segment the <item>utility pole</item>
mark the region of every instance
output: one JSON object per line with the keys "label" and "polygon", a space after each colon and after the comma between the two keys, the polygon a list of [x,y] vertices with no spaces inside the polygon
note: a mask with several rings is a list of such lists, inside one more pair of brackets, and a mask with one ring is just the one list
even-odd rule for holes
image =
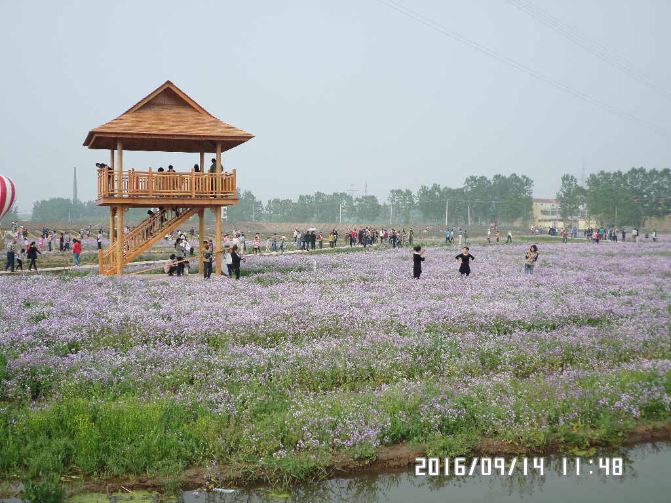
{"label": "utility pole", "polygon": [[446,199],[445,214],[445,225],[447,228],[448,224],[448,217],[449,203],[449,199]]}
{"label": "utility pole", "polygon": [[72,199],[73,203],[76,203],[78,199],[77,180],[77,171],[76,167],[74,167],[73,180],[73,197]]}
{"label": "utility pole", "polygon": [[467,203],[467,220],[468,224],[467,224],[470,228],[471,223],[470,212],[470,203]]}
{"label": "utility pole", "polygon": [[393,216],[393,205],[390,201],[390,225],[392,224]]}

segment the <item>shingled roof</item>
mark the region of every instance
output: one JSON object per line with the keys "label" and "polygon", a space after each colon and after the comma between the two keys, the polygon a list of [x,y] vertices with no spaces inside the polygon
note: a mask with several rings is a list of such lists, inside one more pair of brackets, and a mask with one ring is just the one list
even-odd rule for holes
{"label": "shingled roof", "polygon": [[121,141],[125,150],[184,152],[215,152],[217,142],[221,143],[223,152],[252,139],[253,135],[219,120],[208,112],[170,81],[167,81],[117,118],[90,131],[83,144],[92,149],[116,149],[117,141]]}

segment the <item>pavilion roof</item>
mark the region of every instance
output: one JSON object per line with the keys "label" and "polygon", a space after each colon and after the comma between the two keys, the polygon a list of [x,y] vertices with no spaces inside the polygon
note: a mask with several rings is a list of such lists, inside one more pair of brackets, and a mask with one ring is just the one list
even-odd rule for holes
{"label": "pavilion roof", "polygon": [[90,131],[83,144],[92,149],[115,149],[119,140],[125,150],[183,152],[216,152],[216,142],[221,142],[223,152],[253,138],[252,134],[225,123],[208,112],[170,81],[167,81],[117,118]]}

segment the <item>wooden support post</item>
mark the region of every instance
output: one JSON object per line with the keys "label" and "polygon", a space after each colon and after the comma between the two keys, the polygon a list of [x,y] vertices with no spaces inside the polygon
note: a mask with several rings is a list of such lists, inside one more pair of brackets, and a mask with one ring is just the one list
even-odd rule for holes
{"label": "wooden support post", "polygon": [[214,213],[215,217],[215,275],[222,275],[222,226],[221,207],[218,206],[213,208]]}
{"label": "wooden support post", "polygon": [[110,149],[110,166],[113,170],[115,166],[115,151],[114,149]]}
{"label": "wooden support post", "polygon": [[98,257],[99,267],[98,271],[100,275],[102,275],[104,271],[103,262],[103,251],[102,249],[98,249]]}
{"label": "wooden support post", "polygon": [[116,258],[117,262],[116,266],[116,273],[119,275],[123,274],[124,263],[123,261],[124,228],[123,230],[124,219],[123,217],[124,209],[122,206],[118,206],[116,211],[117,215],[117,228],[116,251]]}
{"label": "wooden support post", "polygon": [[198,236],[199,242],[199,272],[204,271],[204,247],[203,242],[205,239],[205,212],[203,207],[198,210],[199,226],[199,232]]}
{"label": "wooden support post", "polygon": [[195,186],[196,180],[195,176],[196,176],[194,169],[192,168],[190,177],[191,195],[192,198],[195,198],[196,191],[196,187]]}
{"label": "wooden support post", "polygon": [[123,145],[119,140],[117,143],[117,161],[116,165],[117,175],[117,196],[120,197],[122,196],[122,192],[123,186],[122,182],[123,174]]}
{"label": "wooden support post", "polygon": [[114,241],[114,232],[115,214],[116,210],[115,207],[110,207],[109,228],[109,243],[110,249],[113,245]]}
{"label": "wooden support post", "polygon": [[199,163],[200,172],[202,173],[206,173],[207,172],[204,163],[205,165],[205,154],[204,152],[200,152]]}
{"label": "wooden support post", "polygon": [[216,172],[215,180],[215,184],[216,190],[215,197],[220,195],[223,188],[221,179],[222,179],[221,175],[222,171],[221,156],[221,143],[217,142],[216,147],[216,155],[215,174]]}

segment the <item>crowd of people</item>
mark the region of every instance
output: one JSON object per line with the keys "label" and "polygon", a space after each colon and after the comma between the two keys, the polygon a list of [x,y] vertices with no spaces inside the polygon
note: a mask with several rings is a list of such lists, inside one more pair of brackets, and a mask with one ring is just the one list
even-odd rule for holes
{"label": "crowd of people", "polygon": [[[234,231],[223,236],[221,253],[226,276],[239,279],[241,263],[245,261],[244,254],[285,253],[288,241],[294,250],[308,251],[327,247],[335,248],[341,240],[341,246],[350,247],[360,246],[364,248],[374,245],[396,248],[411,245],[413,252],[413,277],[420,278],[422,263],[426,258],[422,249],[413,245],[414,229],[377,228],[370,225],[339,232],[336,228],[326,233],[311,227],[304,230],[294,229],[291,242],[285,236],[274,232],[265,236],[257,232],[251,240],[247,240],[244,231]],[[94,231],[92,225],[80,228],[79,233],[66,230],[60,231],[43,227],[37,239],[30,239],[28,227],[12,221],[10,230],[6,235],[6,256],[5,271],[23,271],[27,260],[29,270],[37,270],[37,259],[45,252],[71,252],[74,266],[80,266],[84,238],[91,238]],[[179,230],[165,236],[165,240],[173,244],[174,249],[163,269],[169,276],[182,276],[191,272],[191,258],[195,255],[195,243],[200,242],[204,255],[203,274],[206,279],[210,279],[217,252],[214,242],[196,235],[195,229],[191,228],[188,234]],[[474,259],[468,248],[468,230],[461,227],[446,227],[444,231],[445,243],[463,247],[462,252],[454,258],[459,261],[459,273],[465,277],[470,276],[470,264]],[[584,229],[583,237],[595,243],[605,240],[615,242],[629,239],[638,243],[640,238],[639,229],[633,228],[629,236],[624,228],[602,227]],[[534,245],[526,252],[524,266],[525,274],[533,274],[534,266],[538,258],[538,248]],[[570,229],[550,229],[547,235],[560,236],[564,242],[577,236],[577,228]],[[504,242],[500,229],[493,225],[486,230],[486,240],[488,244]],[[97,249],[103,249],[103,230],[99,227],[96,237]],[[164,214],[159,207],[157,212],[147,210],[150,217],[160,218]],[[654,229],[651,234],[645,234],[645,238],[657,242],[657,233]],[[506,231],[505,243],[513,243],[512,231]],[[541,229],[531,228],[532,234],[539,234]],[[431,230],[427,228],[420,231],[426,234]],[[123,233],[127,233],[131,230],[127,225]]]}
{"label": "crowd of people", "polygon": [[[72,253],[73,266],[80,266],[83,247],[82,240],[91,236],[92,230],[92,225],[80,229],[77,236],[68,231],[57,231],[46,227],[42,228],[37,239],[30,237],[28,226],[11,222],[9,231],[5,233],[6,263],[3,271],[24,271],[24,261],[28,260],[28,270],[38,270],[37,263],[39,256],[46,252]],[[98,237],[99,248],[102,244],[102,230],[99,230]]]}

